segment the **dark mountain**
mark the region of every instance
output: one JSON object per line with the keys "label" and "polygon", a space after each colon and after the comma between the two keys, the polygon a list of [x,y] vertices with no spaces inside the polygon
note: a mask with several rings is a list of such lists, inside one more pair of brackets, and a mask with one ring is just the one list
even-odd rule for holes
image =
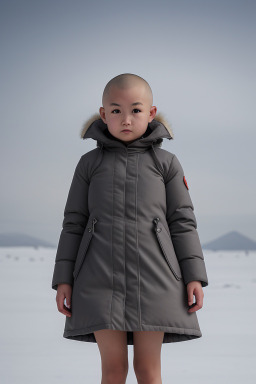
{"label": "dark mountain", "polygon": [[215,251],[222,250],[235,250],[233,251],[242,250],[246,251],[251,250],[256,250],[256,242],[249,238],[243,235],[236,231],[232,231],[214,240],[202,245],[202,249],[207,249]]}
{"label": "dark mountain", "polygon": [[[215,251],[222,250],[235,250],[233,251],[242,250],[246,251],[251,250],[256,250],[256,242],[249,238],[243,235],[236,231],[232,231],[214,240],[204,244],[202,244],[202,248],[211,250]],[[56,245],[52,244],[48,242],[31,236],[19,233],[7,233],[3,234],[0,234],[0,247],[24,246],[41,247],[45,247],[56,248]]]}
{"label": "dark mountain", "polygon": [[40,239],[27,235],[19,233],[7,233],[3,234],[0,234],[0,247],[8,247],[19,246],[46,247],[55,247],[54,245],[50,243]]}

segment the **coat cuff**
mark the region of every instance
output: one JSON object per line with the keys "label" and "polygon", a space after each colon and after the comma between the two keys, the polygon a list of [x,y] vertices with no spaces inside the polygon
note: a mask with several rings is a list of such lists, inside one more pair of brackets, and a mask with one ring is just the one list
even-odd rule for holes
{"label": "coat cuff", "polygon": [[55,263],[53,276],[52,281],[52,289],[57,290],[58,284],[68,284],[73,285],[73,273],[74,261],[63,260],[62,261],[58,261]]}
{"label": "coat cuff", "polygon": [[200,281],[202,285],[202,287],[204,287],[208,286],[208,279],[206,271],[205,264],[204,260],[200,259],[186,259],[180,263],[181,271],[182,269],[183,280],[186,286],[189,282],[196,281]]}

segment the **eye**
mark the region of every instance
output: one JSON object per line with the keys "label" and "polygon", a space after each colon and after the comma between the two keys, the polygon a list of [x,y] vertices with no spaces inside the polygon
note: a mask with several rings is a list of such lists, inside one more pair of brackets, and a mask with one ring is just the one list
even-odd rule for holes
{"label": "eye", "polygon": [[134,113],[138,113],[142,111],[136,108],[134,109],[133,110]]}
{"label": "eye", "polygon": [[121,111],[119,109],[115,109],[111,112],[114,114],[119,113]]}

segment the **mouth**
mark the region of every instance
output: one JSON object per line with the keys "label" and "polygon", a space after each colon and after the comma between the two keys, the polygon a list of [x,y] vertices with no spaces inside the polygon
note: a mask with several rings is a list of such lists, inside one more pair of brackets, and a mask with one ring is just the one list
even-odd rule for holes
{"label": "mouth", "polygon": [[121,131],[123,132],[131,132],[131,130],[125,129],[123,130]]}

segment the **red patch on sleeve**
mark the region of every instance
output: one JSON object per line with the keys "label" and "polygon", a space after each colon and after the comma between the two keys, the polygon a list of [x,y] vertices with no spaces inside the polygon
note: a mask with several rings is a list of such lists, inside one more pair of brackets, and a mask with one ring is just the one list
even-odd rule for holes
{"label": "red patch on sleeve", "polygon": [[188,190],[189,190],[189,188],[185,177],[184,175],[183,180],[185,185]]}

